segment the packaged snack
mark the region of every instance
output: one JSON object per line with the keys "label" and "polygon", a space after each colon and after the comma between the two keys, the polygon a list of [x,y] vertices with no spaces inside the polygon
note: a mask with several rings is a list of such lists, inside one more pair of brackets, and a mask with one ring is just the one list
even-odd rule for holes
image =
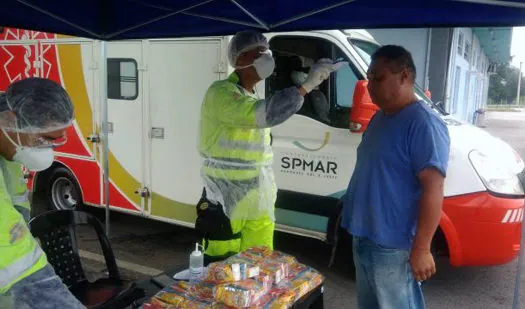
{"label": "packaged snack", "polygon": [[222,262],[213,263],[208,266],[208,270],[204,282],[220,284],[225,283],[238,281],[254,277],[259,275],[259,267],[242,258],[236,258]]}
{"label": "packaged snack", "polygon": [[245,308],[249,307],[260,299],[268,290],[268,279],[264,279],[264,276],[260,276],[255,279],[249,279],[236,282],[217,285],[214,290],[215,299],[216,301],[235,308]]}
{"label": "packaged snack", "polygon": [[278,251],[272,251],[267,258],[267,260],[275,261],[276,262],[280,262],[284,264],[291,265],[299,264],[297,260],[294,256]]}
{"label": "packaged snack", "polygon": [[185,299],[184,293],[178,293],[174,291],[170,291],[162,290],[155,295],[153,299],[158,300],[166,304],[172,305],[176,307],[180,305]]}
{"label": "packaged snack", "polygon": [[[322,276],[319,272],[312,268],[304,265],[300,266],[300,265],[293,268],[293,276],[289,277],[288,280],[283,281],[278,284],[276,288],[284,289],[292,291],[295,295],[295,301],[301,298],[311,291],[319,286],[324,280]],[[300,269],[302,271],[294,272]]]}
{"label": "packaged snack", "polygon": [[295,295],[292,291],[283,289],[273,288],[258,301],[249,308],[252,309],[286,309],[290,308],[293,304],[295,299]]}
{"label": "packaged snack", "polygon": [[283,280],[284,279],[288,277],[289,272],[289,268],[288,264],[286,264],[279,262],[269,261],[265,261],[260,263],[260,273],[269,276],[272,281],[273,284],[277,284]]}
{"label": "packaged snack", "polygon": [[195,299],[187,299],[177,308],[186,309],[212,309],[216,308],[213,302],[200,301]]}
{"label": "packaged snack", "polygon": [[233,271],[230,265],[219,262],[214,263],[210,263],[207,268],[208,268],[207,274],[203,281],[210,283],[223,283],[236,281],[234,279]]}
{"label": "packaged snack", "polygon": [[247,258],[253,261],[259,261],[264,259],[273,252],[272,251],[272,250],[265,246],[253,246],[255,247],[251,247],[244,251],[237,254],[237,256]]}
{"label": "packaged snack", "polygon": [[162,302],[161,300],[154,298],[153,297],[149,303],[143,304],[143,308],[146,309],[177,309],[180,308],[175,305],[170,304]]}
{"label": "packaged snack", "polygon": [[192,286],[188,289],[188,295],[200,301],[204,301],[206,302],[213,303],[214,301],[214,297],[213,290],[215,286],[214,284],[201,282]]}
{"label": "packaged snack", "polygon": [[290,265],[289,270],[288,278],[292,278],[296,277],[302,273],[310,268],[310,267],[305,265],[305,264],[298,263],[296,264]]}

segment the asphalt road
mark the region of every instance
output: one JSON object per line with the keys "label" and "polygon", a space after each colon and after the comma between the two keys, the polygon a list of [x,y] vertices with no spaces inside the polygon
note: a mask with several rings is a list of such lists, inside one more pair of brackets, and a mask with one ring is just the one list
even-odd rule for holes
{"label": "asphalt road", "polygon": [[[187,264],[194,240],[191,230],[128,215],[112,213],[112,233],[111,242],[125,277],[131,280],[143,278],[160,270]],[[449,265],[446,257],[437,260],[438,274],[423,286],[428,308],[488,309],[512,308],[512,304],[517,261],[505,265],[493,267],[471,267],[455,268]],[[356,298],[355,285],[350,278],[344,261],[339,258],[337,266],[332,269],[327,268],[331,248],[318,241],[280,233],[276,234],[276,249],[293,254],[300,260],[317,268],[325,274],[327,281],[325,292],[325,308],[356,308]],[[494,112],[487,115],[486,130],[508,142],[525,158],[525,112]],[[95,235],[90,230],[84,230],[79,233],[79,241],[84,257],[84,267],[91,277],[98,277],[104,270],[100,257]],[[520,308],[525,308],[525,283],[523,279],[520,294],[522,304]]]}

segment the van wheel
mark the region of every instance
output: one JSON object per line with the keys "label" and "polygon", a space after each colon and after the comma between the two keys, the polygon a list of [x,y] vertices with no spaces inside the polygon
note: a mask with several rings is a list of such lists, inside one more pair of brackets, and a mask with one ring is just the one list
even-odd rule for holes
{"label": "van wheel", "polygon": [[51,209],[58,210],[74,210],[80,208],[82,204],[82,200],[80,188],[74,176],[67,168],[59,167],[52,171],[49,177],[48,185],[45,194]]}

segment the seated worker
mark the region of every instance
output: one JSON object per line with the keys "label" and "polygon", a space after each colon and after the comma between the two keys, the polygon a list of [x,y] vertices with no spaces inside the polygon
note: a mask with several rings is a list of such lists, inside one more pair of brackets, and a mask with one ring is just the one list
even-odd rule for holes
{"label": "seated worker", "polygon": [[[330,121],[329,114],[330,110],[330,106],[328,101],[324,93],[316,86],[309,94],[305,96],[305,105],[310,105],[318,119],[325,123],[329,123]],[[291,73],[291,78],[296,86],[303,84],[308,76],[309,75],[300,70],[296,70]]]}
{"label": "seated worker", "polygon": [[[9,86],[6,92],[0,95],[0,151],[2,170],[6,161],[14,161],[30,168],[45,169],[53,163],[52,148],[63,143],[66,136],[66,129],[72,125],[74,116],[72,103],[66,91],[59,85],[51,80],[38,78],[30,78],[16,82]],[[31,234],[22,216],[15,208],[4,178],[4,173],[0,173],[0,308],[85,308],[70,292],[53,270],[37,241]]]}

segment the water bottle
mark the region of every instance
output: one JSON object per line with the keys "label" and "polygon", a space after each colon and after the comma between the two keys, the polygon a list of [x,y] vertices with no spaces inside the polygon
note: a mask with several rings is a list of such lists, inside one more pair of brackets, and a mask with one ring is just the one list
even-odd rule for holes
{"label": "water bottle", "polygon": [[196,283],[202,280],[203,272],[203,254],[204,253],[199,250],[199,245],[197,242],[195,246],[195,251],[192,252],[190,256],[190,283]]}

